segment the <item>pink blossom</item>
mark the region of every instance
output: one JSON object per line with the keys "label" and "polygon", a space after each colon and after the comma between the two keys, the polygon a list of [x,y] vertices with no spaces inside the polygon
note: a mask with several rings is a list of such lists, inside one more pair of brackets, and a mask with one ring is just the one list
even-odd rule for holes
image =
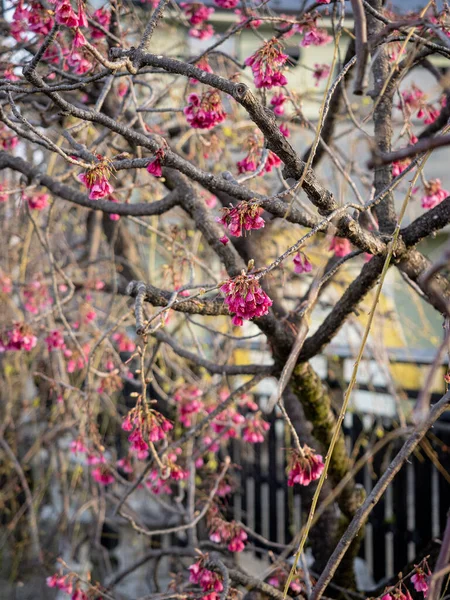
{"label": "pink blossom", "polygon": [[239,1],[240,0],[214,0],[215,4],[224,9],[232,9],[236,7]]}
{"label": "pink blossom", "polygon": [[223,235],[219,240],[223,245],[227,245],[228,244],[230,240],[229,239],[226,235]]}
{"label": "pink blossom", "polygon": [[270,429],[270,425],[262,419],[260,415],[254,415],[247,417],[246,425],[243,430],[243,439],[250,443],[262,443],[264,440],[264,434]]}
{"label": "pink blossom", "polygon": [[65,348],[65,344],[63,335],[60,330],[53,330],[45,339],[47,346],[49,352],[55,349],[61,349]]}
{"label": "pink blossom", "polygon": [[[73,50],[67,59],[67,64],[73,69],[74,73],[81,75],[86,73],[91,70],[93,66],[91,62],[80,52]],[[93,199],[98,199],[96,198],[90,198]]]}
{"label": "pink blossom", "polygon": [[89,600],[89,599],[86,593],[79,588],[75,590],[71,597],[71,600]]}
{"label": "pink blossom", "polygon": [[77,28],[74,35],[73,44],[74,48],[80,48],[84,47],[86,43],[86,39],[83,33]]}
{"label": "pink blossom", "polygon": [[11,278],[7,276],[0,272],[0,292],[4,293],[5,294],[10,294],[12,291],[12,282]]}
{"label": "pink blossom", "polygon": [[[94,12],[92,16],[94,20],[98,22],[104,29],[108,29],[110,23],[111,17],[111,12],[104,8],[100,8]],[[105,33],[99,29],[94,26],[91,26],[91,31],[93,39],[99,39],[105,37]]]}
{"label": "pink blossom", "polygon": [[5,188],[6,189],[4,185],[0,184],[0,203],[3,203],[8,201],[8,197],[9,197],[7,193],[4,193]]}
{"label": "pink blossom", "polygon": [[122,425],[122,429],[126,431],[134,430],[127,439],[131,445],[131,450],[138,452],[147,452],[150,443],[156,442],[166,438],[166,433],[172,429],[173,425],[160,413],[145,406],[138,404],[135,408],[131,409],[125,419]]}
{"label": "pink blossom", "polygon": [[302,252],[298,252],[295,256],[293,260],[294,264],[294,272],[298,274],[304,273],[308,273],[312,271],[312,266],[306,255]]}
{"label": "pink blossom", "polygon": [[332,36],[328,35],[325,29],[318,29],[314,27],[307,32],[302,41],[300,45],[303,47],[307,47],[311,45],[318,46],[326,45],[333,40]]}
{"label": "pink blossom", "polygon": [[228,208],[226,207],[222,208],[222,217],[218,219],[218,222],[222,223],[229,231],[232,236],[238,237],[242,236],[243,231],[247,231],[260,229],[264,227],[265,223],[261,216],[260,216],[263,210],[258,204],[246,201],[242,201],[234,207]]}
{"label": "pink blossom", "polygon": [[32,196],[23,196],[24,200],[28,202],[30,209],[37,210],[42,210],[48,206],[49,198],[48,194],[43,193],[41,194],[36,194]]}
{"label": "pink blossom", "polygon": [[123,333],[116,333],[111,337],[117,344],[119,352],[134,352],[136,347],[134,342],[127,336]]}
{"label": "pink blossom", "polygon": [[281,159],[273,152],[269,150],[268,155],[266,162],[264,166],[264,171],[267,172],[271,172],[273,168],[278,168],[281,164]]}
{"label": "pink blossom", "polygon": [[55,574],[53,576],[47,577],[46,582],[47,586],[51,588],[57,588],[67,593],[72,593],[73,586],[71,580],[67,576],[63,576]]}
{"label": "pink blossom", "polygon": [[114,476],[106,465],[100,465],[92,471],[91,474],[94,480],[103,485],[108,485],[114,482]]}
{"label": "pink blossom", "polygon": [[279,128],[281,132],[286,138],[290,137],[290,132],[288,126],[284,123],[282,123]]}
{"label": "pink blossom", "polygon": [[259,20],[257,16],[253,11],[247,9],[245,12],[239,9],[235,9],[235,14],[239,16],[239,25],[247,21],[250,16],[252,20],[244,26],[248,29],[252,28],[256,29],[261,26],[263,22],[260,18]]}
{"label": "pink blossom", "polygon": [[133,473],[133,468],[129,459],[129,458],[125,457],[123,458],[118,460],[116,464],[118,468],[122,469],[125,473],[129,474]]}
{"label": "pink blossom", "polygon": [[245,64],[251,67],[253,74],[256,87],[270,89],[276,86],[283,86],[287,84],[287,80],[281,71],[289,56],[282,52],[282,46],[280,41],[273,37],[270,41],[264,43],[262,47],[245,60]]}
{"label": "pink blossom", "polygon": [[155,154],[155,158],[147,165],[147,171],[156,177],[162,177],[162,166],[161,162],[165,154],[164,150],[160,147]]}
{"label": "pink blossom", "polygon": [[254,159],[249,155],[242,159],[243,160],[237,162],[238,171],[239,173],[252,172],[256,170],[257,166],[257,165]]}
{"label": "pink blossom", "polygon": [[392,162],[392,177],[396,177],[406,170],[406,168],[410,165],[411,161],[409,158]]}
{"label": "pink blossom", "polygon": [[350,241],[344,238],[340,238],[335,236],[333,238],[329,248],[329,250],[333,252],[336,257],[343,257],[347,255],[347,254],[351,252],[351,245]]}
{"label": "pink blossom", "polygon": [[86,453],[88,450],[84,443],[83,442],[80,438],[75,439],[77,440],[72,440],[71,444],[70,445],[70,451],[75,454],[80,453]]}
{"label": "pink blossom", "polygon": [[191,2],[193,3],[181,2],[180,5],[184,12],[190,24],[194,26],[202,24],[205,21],[215,12],[214,8],[206,7],[203,3],[199,2]]}
{"label": "pink blossom", "polygon": [[40,311],[49,307],[52,303],[52,299],[49,294],[47,286],[42,283],[41,281],[35,280],[26,285],[23,291],[23,295],[25,299],[24,305],[26,310],[36,316]]}
{"label": "pink blossom", "polygon": [[318,86],[321,79],[326,79],[328,76],[330,72],[330,67],[326,64],[319,64],[315,63],[314,66],[313,78],[316,80],[315,86],[317,87]]}
{"label": "pink blossom", "polygon": [[172,490],[166,480],[161,479],[158,470],[152,469],[149,474],[145,481],[145,485],[156,495],[167,494],[171,494]]}
{"label": "pink blossom", "polygon": [[191,427],[192,423],[192,417],[200,412],[203,408],[203,403],[201,399],[202,391],[194,385],[184,385],[179,387],[174,394],[173,398],[177,405],[180,422],[186,427]]}
{"label": "pink blossom", "polygon": [[198,39],[202,40],[206,40],[210,38],[214,35],[214,27],[210,24],[203,23],[199,26],[190,28],[188,32],[189,36]]}
{"label": "pink blossom", "polygon": [[[202,588],[203,592],[208,592],[208,597],[212,600],[216,600],[217,596],[212,593],[219,593],[223,591],[223,586],[220,575],[205,568],[204,565],[208,559],[208,555],[202,555],[202,557],[195,563],[189,567],[190,575],[189,580],[191,583],[198,584]],[[207,596],[203,595],[202,597],[204,600]]]}
{"label": "pink blossom", "polygon": [[435,207],[450,195],[450,192],[442,188],[440,179],[434,179],[436,180],[431,180],[425,184],[425,190],[426,194],[422,197],[421,202],[423,209],[430,209]]}
{"label": "pink blossom", "polygon": [[57,1],[55,12],[55,19],[58,24],[64,25],[71,28],[79,26],[79,20],[71,5],[69,0],[63,0],[58,2]]}
{"label": "pink blossom", "polygon": [[420,568],[417,568],[417,572],[411,577],[411,582],[413,583],[414,587],[417,592],[422,592],[426,595],[428,588],[428,584],[427,580],[428,578],[424,571]]}
{"label": "pink blossom", "polygon": [[284,114],[284,104],[287,99],[287,97],[281,92],[272,97],[270,102],[273,107],[274,107],[273,110],[276,115],[280,115]]}
{"label": "pink blossom", "polygon": [[90,190],[89,199],[94,200],[101,199],[113,193],[114,189],[110,184],[108,180],[110,169],[105,161],[100,161],[98,164],[84,173],[78,175],[78,179]]}
{"label": "pink blossom", "polygon": [[318,479],[323,471],[324,467],[322,456],[318,454],[312,449],[305,444],[301,453],[296,449],[291,449],[289,454],[287,472],[288,470],[288,486],[293,486],[296,484],[307,486],[313,481]]}
{"label": "pink blossom", "polygon": [[210,129],[225,120],[226,114],[223,109],[219,93],[214,90],[204,92],[200,97],[196,94],[190,94],[188,98],[188,104],[183,111],[189,124],[194,128],[206,129]]}
{"label": "pink blossom", "polygon": [[[194,65],[198,68],[205,72],[209,73],[213,73],[213,69],[212,68],[209,64],[207,58],[208,57],[203,57]],[[192,85],[196,85],[198,83],[198,79],[192,78],[191,77],[190,82]]]}
{"label": "pink blossom", "polygon": [[242,273],[241,275],[227,281],[220,289],[226,294],[225,301],[229,308],[231,313],[235,313],[232,321],[234,325],[239,326],[243,325],[243,319],[251,319],[267,314],[272,303],[272,301],[262,289],[259,284],[258,280],[252,275]]}

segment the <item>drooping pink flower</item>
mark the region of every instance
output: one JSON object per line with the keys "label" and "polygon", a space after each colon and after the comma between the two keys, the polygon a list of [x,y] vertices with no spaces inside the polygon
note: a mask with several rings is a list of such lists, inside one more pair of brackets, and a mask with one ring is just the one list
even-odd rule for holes
{"label": "drooping pink flower", "polygon": [[28,202],[30,209],[35,210],[42,210],[48,206],[49,199],[49,195],[44,193],[39,194],[35,194],[32,196],[23,196],[23,199]]}
{"label": "drooping pink flower", "polygon": [[114,477],[107,465],[101,464],[99,466],[92,470],[91,474],[94,480],[103,485],[108,485],[114,483]]}
{"label": "drooping pink flower", "polygon": [[159,473],[157,469],[152,469],[149,474],[145,481],[145,484],[155,495],[168,494],[168,495],[172,493],[170,486],[167,481],[161,478]]}
{"label": "drooping pink flower", "polygon": [[319,29],[315,27],[311,27],[311,28],[305,35],[300,45],[303,47],[307,47],[311,45],[318,46],[326,45],[331,42],[333,38],[329,35],[325,29]]}
{"label": "drooping pink flower", "polygon": [[237,5],[239,1],[240,0],[214,0],[215,4],[221,8],[226,9],[234,9]]}
{"label": "drooping pink flower", "polygon": [[273,107],[274,107],[273,110],[275,114],[280,115],[284,114],[284,104],[287,99],[287,96],[286,96],[281,92],[272,97],[270,102]]}
{"label": "drooping pink flower", "polygon": [[72,582],[68,576],[64,576],[56,574],[46,578],[46,583],[49,588],[56,588],[69,594],[72,593],[73,587]]}
{"label": "drooping pink flower", "polygon": [[70,451],[75,454],[80,453],[85,453],[89,450],[88,449],[80,437],[75,440],[72,440],[71,444],[70,445]]}
{"label": "drooping pink flower", "polygon": [[54,22],[50,12],[39,2],[35,1],[30,3],[30,9],[27,16],[28,24],[27,30],[43,35],[47,35],[52,29]]}
{"label": "drooping pink flower", "polygon": [[45,339],[47,346],[49,352],[56,349],[61,349],[65,348],[64,336],[60,330],[53,330]]}
{"label": "drooping pink flower", "polygon": [[199,2],[194,2],[190,3],[186,2],[183,2],[179,4],[182,9],[190,24],[194,26],[202,24],[205,21],[215,12],[213,7],[206,7],[203,3]]}
{"label": "drooping pink flower", "polygon": [[411,577],[411,581],[414,587],[417,592],[422,592],[426,595],[428,588],[428,577],[421,567],[417,567],[416,573]]}
{"label": "drooping pink flower", "polygon": [[113,334],[112,338],[117,344],[119,352],[134,352],[136,347],[134,342],[127,336],[123,333],[118,332]]}
{"label": "drooping pink flower", "polygon": [[426,194],[421,198],[421,204],[424,209],[429,209],[433,208],[439,204],[447,197],[450,195],[450,192],[445,189],[441,188],[441,180],[437,178],[437,179],[428,181],[425,185],[425,190]]}
{"label": "drooping pink flower", "polygon": [[38,280],[34,280],[26,285],[23,291],[23,295],[25,299],[24,305],[26,310],[31,313],[36,315],[40,311],[49,307],[52,303],[52,299],[45,284]]}
{"label": "drooping pink flower", "polygon": [[195,563],[189,567],[190,575],[189,580],[191,583],[198,584],[202,588],[203,592],[208,592],[208,595],[203,595],[203,599],[208,598],[208,600],[218,600],[219,596],[217,594],[223,591],[223,584],[220,575],[205,568],[205,565],[209,557],[205,554]]}
{"label": "drooping pink flower", "polygon": [[227,245],[228,244],[230,240],[229,239],[226,235],[223,235],[219,240],[223,245]]}
{"label": "drooping pink flower", "polygon": [[318,454],[312,449],[305,444],[303,447],[303,451],[301,454],[298,449],[290,449],[289,453],[287,470],[288,474],[288,486],[293,486],[296,484],[307,486],[313,481],[318,479],[323,472],[324,466],[322,456]]}
{"label": "drooping pink flower", "polygon": [[440,110],[427,101],[427,95],[417,86],[414,83],[410,88],[401,92],[402,102],[398,106],[401,110],[405,105],[407,116],[411,116],[415,111],[417,118],[424,120],[424,124],[430,124],[434,122],[440,114]]}
{"label": "drooping pink flower", "polygon": [[345,238],[340,238],[335,236],[332,240],[330,245],[329,250],[333,252],[336,257],[343,257],[347,255],[347,254],[351,252],[351,245],[350,241]]}
{"label": "drooping pink flower", "polygon": [[392,162],[392,175],[393,177],[397,177],[399,175],[410,165],[411,161],[408,157],[404,159]]}
{"label": "drooping pink flower", "polygon": [[83,0],[78,0],[77,5],[78,3],[78,27],[88,27],[88,21],[83,2]]}
{"label": "drooping pink flower", "polygon": [[88,596],[84,591],[79,588],[77,588],[74,592],[71,597],[71,600],[89,600]]}
{"label": "drooping pink flower", "polygon": [[240,161],[237,162],[238,172],[241,174],[247,172],[251,172],[255,171],[257,167],[257,163],[255,161],[252,156],[248,155],[245,158]]}
{"label": "drooping pink flower", "polygon": [[119,468],[124,472],[128,474],[132,474],[134,470],[132,465],[128,457],[124,457],[124,458],[118,460],[116,464],[118,468]]}
{"label": "drooping pink flower", "polygon": [[284,123],[282,123],[279,128],[281,132],[286,138],[290,137],[290,132],[288,126]]}
{"label": "drooping pink flower", "polygon": [[312,265],[305,254],[299,251],[295,256],[293,260],[294,264],[294,272],[298,274],[307,273],[312,272]]}
{"label": "drooping pink flower", "polygon": [[264,435],[270,428],[270,424],[262,419],[260,414],[255,414],[257,415],[252,415],[246,418],[246,424],[243,430],[243,439],[248,442],[253,444],[258,443],[262,443],[264,440]]}
{"label": "drooping pink flower", "polygon": [[149,443],[160,441],[166,437],[166,433],[173,428],[172,423],[165,418],[161,413],[149,408],[145,403],[144,407],[140,401],[137,406],[130,410],[121,427],[126,431],[130,431],[134,429],[128,438],[131,445],[131,450],[138,452],[146,452],[149,447]]}
{"label": "drooping pink flower", "polygon": [[[198,68],[208,73],[213,73],[213,70],[208,61],[207,57],[203,57],[194,65]],[[194,78],[191,78],[190,81],[191,84],[194,85],[198,84],[198,80]]]}
{"label": "drooping pink flower", "polygon": [[188,36],[201,40],[206,40],[211,38],[214,34],[214,29],[211,24],[207,24],[203,22],[198,26],[193,27],[188,30]]}
{"label": "drooping pink flower", "polygon": [[232,236],[238,237],[242,236],[243,231],[247,231],[260,229],[264,227],[265,223],[261,216],[260,216],[263,210],[258,204],[246,201],[242,201],[234,207],[226,207],[222,208],[222,217],[216,220],[221,223],[227,228]]}
{"label": "drooping pink flower", "polygon": [[315,63],[314,66],[313,78],[314,78],[316,82],[315,84],[316,88],[318,86],[321,79],[326,79],[328,76],[330,72],[330,66],[326,64],[321,64]]}
{"label": "drooping pink flower", "polygon": [[108,163],[104,158],[99,156],[99,163],[98,163],[84,173],[78,175],[78,179],[83,183],[90,192],[89,199],[94,200],[101,199],[113,193],[114,189],[111,185],[108,180],[111,173],[111,170]]}
{"label": "drooping pink flower", "polygon": [[283,86],[287,84],[287,80],[281,70],[284,66],[289,56],[282,52],[282,45],[280,41],[273,37],[270,41],[264,43],[262,47],[245,60],[245,64],[251,67],[253,74],[256,88],[260,88],[271,89],[276,86]]}
{"label": "drooping pink flower", "polygon": [[189,124],[194,128],[206,129],[210,129],[225,120],[226,114],[223,109],[222,103],[218,92],[214,90],[205,92],[200,96],[196,94],[190,94],[188,98],[188,104],[183,111]]}
{"label": "drooping pink flower", "polygon": [[180,422],[186,427],[191,427],[192,423],[192,417],[200,412],[204,406],[201,399],[202,393],[201,389],[192,384],[193,385],[184,385],[179,387],[175,392],[173,398],[177,405]]}
{"label": "drooping pink flower", "polygon": [[273,168],[278,168],[281,164],[281,160],[275,153],[270,150],[269,150],[266,162],[265,161],[264,170],[266,172],[271,172]]}
{"label": "drooping pink flower", "polygon": [[79,26],[79,20],[70,3],[70,0],[61,0],[56,3],[55,14],[55,19],[58,24],[66,26],[72,28]]}
{"label": "drooping pink flower", "polygon": [[226,282],[220,289],[226,294],[225,301],[229,308],[230,312],[234,314],[232,321],[235,326],[242,326],[244,318],[248,320],[267,314],[272,303],[272,301],[263,290],[254,275],[242,273],[242,274]]}
{"label": "drooping pink flower", "polygon": [[[73,70],[75,74],[82,75],[86,73],[93,68],[92,64],[86,57],[83,52],[78,51],[74,49],[67,58],[67,63]],[[93,199],[98,199],[96,198],[90,198]]]}
{"label": "drooping pink flower", "polygon": [[164,158],[165,152],[162,148],[159,148],[155,154],[155,158],[147,165],[147,171],[156,177],[162,177],[162,166],[161,162]]}
{"label": "drooping pink flower", "polygon": [[[105,29],[108,29],[111,19],[111,11],[103,7],[97,10],[92,14],[92,18]],[[104,38],[106,34],[101,30],[94,26],[90,26],[91,28],[91,34],[93,39],[99,39]]]}
{"label": "drooping pink flower", "polygon": [[252,11],[247,8],[244,12],[237,8],[234,12],[239,18],[239,25],[246,21],[249,17],[253,17],[251,21],[244,26],[248,29],[252,28],[256,29],[261,26],[263,22],[254,11]]}

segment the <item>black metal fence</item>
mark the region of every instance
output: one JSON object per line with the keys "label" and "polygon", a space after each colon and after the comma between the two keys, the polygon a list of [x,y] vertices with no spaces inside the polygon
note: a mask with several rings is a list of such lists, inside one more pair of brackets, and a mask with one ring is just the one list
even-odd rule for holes
{"label": "black metal fence", "polygon": [[[421,554],[430,541],[443,533],[450,504],[450,414],[444,413],[414,454],[397,476],[371,514],[360,553],[376,583],[393,576]],[[272,541],[284,544],[290,542],[302,523],[301,489],[287,487],[285,449],[287,445],[285,424],[279,416],[272,414],[270,431],[264,443],[253,446],[235,441],[232,447],[232,461],[241,467],[238,472],[238,490],[235,495],[232,509],[236,518],[241,520],[257,533]],[[363,440],[377,439],[377,429],[385,434],[398,425],[393,417],[367,412],[360,414],[353,413],[347,416],[344,429],[350,450],[357,445],[356,456],[361,457],[366,450]],[[383,447],[356,475],[356,480],[369,492],[402,444],[402,440],[397,438]],[[411,359],[411,351],[403,355],[399,352],[390,353],[390,361],[426,366],[435,357],[421,353]],[[359,390],[367,390],[376,395],[389,393],[385,386],[375,386],[369,383],[359,385]],[[344,362],[352,359],[342,349],[338,357],[333,352],[333,372],[336,373],[336,358],[343,368]],[[331,389],[341,388],[344,381],[328,376],[327,382]],[[417,397],[418,390],[403,389],[409,399]],[[439,399],[442,394],[433,394],[433,400]]]}

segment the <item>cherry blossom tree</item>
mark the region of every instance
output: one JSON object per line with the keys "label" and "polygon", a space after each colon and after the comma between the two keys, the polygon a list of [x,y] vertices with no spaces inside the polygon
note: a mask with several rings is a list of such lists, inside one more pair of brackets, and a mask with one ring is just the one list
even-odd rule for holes
{"label": "cherry blossom tree", "polygon": [[[0,266],[2,395],[1,448],[4,456],[2,506],[20,563],[33,566],[49,590],[58,590],[73,600],[117,597],[115,587],[150,559],[172,558],[169,586],[149,598],[240,598],[255,591],[265,598],[303,597],[315,600],[355,586],[351,559],[357,554],[366,519],[397,473],[450,402],[449,392],[430,407],[431,386],[425,386],[398,433],[404,444],[368,496],[355,482],[354,457],[346,446],[342,425],[368,338],[373,333],[388,272],[397,271],[422,304],[429,304],[446,327],[427,381],[435,376],[449,340],[448,246],[434,262],[423,253],[423,243],[450,223],[450,196],[444,185],[446,162],[439,163],[440,177],[426,178],[437,151],[450,143],[448,68],[450,29],[449,12],[432,1],[405,15],[383,6],[382,0],[300,2],[288,16],[274,11],[270,2],[215,0],[212,7],[199,2],[111,2],[97,9],[81,0],[12,0],[2,4],[2,49],[0,91],[0,204],[3,252]],[[280,548],[233,517],[228,507],[236,490],[229,450],[231,440],[256,446],[265,440],[273,410],[283,419],[288,438],[286,485],[301,488],[305,506],[303,527],[290,545]],[[364,311],[353,373],[338,408],[312,364],[358,311]],[[386,600],[410,598],[409,589],[438,598],[450,546],[448,531],[436,567],[425,559],[379,594]],[[106,523],[117,523],[148,543],[147,555],[123,572],[116,572],[100,548],[100,533]],[[287,50],[295,42],[301,49],[328,47],[329,64],[314,61],[309,91],[291,83],[295,69]],[[259,542],[270,557],[271,568],[261,578],[245,572],[238,558]],[[243,59],[225,51],[225,42],[250,35],[256,49]],[[148,528],[138,493],[161,509],[161,527]],[[343,132],[367,153],[359,163],[351,161],[340,143]],[[51,533],[42,525],[53,489],[61,496]],[[72,567],[86,541],[95,573]],[[235,21],[224,31],[219,31],[215,16],[231,13]],[[303,108],[313,90],[316,116],[313,123]],[[418,82],[423,71],[434,77],[434,89],[422,89]],[[315,579],[303,559],[307,543],[312,547]],[[174,31],[202,44],[177,43],[169,44]],[[174,534],[169,549],[152,543],[163,534]],[[260,391],[271,382],[271,397],[260,405]],[[92,525],[83,536],[79,533],[86,512]],[[343,22],[347,14],[355,27],[349,36]],[[254,346],[265,360],[251,359]],[[302,139],[312,140],[300,151]]]}

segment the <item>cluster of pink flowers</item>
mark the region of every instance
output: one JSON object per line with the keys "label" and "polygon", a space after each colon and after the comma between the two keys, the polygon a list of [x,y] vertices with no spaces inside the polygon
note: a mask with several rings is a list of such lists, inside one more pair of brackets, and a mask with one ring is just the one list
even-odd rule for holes
{"label": "cluster of pink flowers", "polygon": [[287,96],[281,92],[272,97],[270,102],[273,107],[273,110],[275,114],[280,116],[284,114],[284,104],[287,99]]}
{"label": "cluster of pink flowers", "polygon": [[282,44],[278,39],[273,38],[269,41],[264,43],[264,45],[252,55],[245,60],[245,64],[251,67],[253,74],[256,88],[262,88],[271,89],[276,86],[283,86],[287,84],[287,79],[281,71],[288,59],[288,55],[282,52]]}
{"label": "cluster of pink flowers", "polygon": [[19,139],[2,123],[0,123],[0,147],[4,150],[8,151],[14,149],[17,145],[19,143]]}
{"label": "cluster of pink flowers", "polygon": [[179,387],[174,394],[173,398],[177,405],[180,422],[186,427],[190,427],[192,424],[192,419],[193,415],[198,414],[204,407],[202,400],[201,401],[202,392],[196,385],[184,385]]}
{"label": "cluster of pink flowers", "polygon": [[426,596],[428,589],[428,581],[430,577],[430,572],[426,573],[421,567],[416,567],[416,573],[411,577],[411,581],[414,587],[417,592],[422,592]]}
{"label": "cluster of pink flowers", "polygon": [[450,195],[449,191],[441,187],[441,179],[434,179],[436,180],[431,180],[425,183],[425,195],[421,199],[421,204],[424,209],[430,209],[435,207]]}
{"label": "cluster of pink flowers", "polygon": [[323,472],[324,466],[322,456],[318,454],[312,449],[305,444],[301,452],[297,449],[291,449],[289,452],[287,472],[288,472],[288,486],[293,486],[296,484],[307,486],[313,481],[318,479]]}
{"label": "cluster of pink flowers", "polygon": [[214,12],[214,8],[206,7],[202,2],[194,2],[190,3],[184,2],[180,4],[189,22],[193,27],[189,29],[189,35],[192,37],[203,40],[208,39],[214,34],[214,30],[211,24],[207,24],[206,21]]}
{"label": "cluster of pink flowers", "polygon": [[31,329],[24,323],[17,322],[13,324],[13,328],[0,335],[0,353],[7,351],[19,351],[21,350],[30,351],[37,345],[37,337],[33,334]]}
{"label": "cluster of pink flowers", "polygon": [[258,204],[246,201],[242,201],[234,207],[226,207],[222,208],[222,217],[217,220],[221,223],[228,229],[230,235],[237,237],[241,237],[244,229],[244,231],[256,230],[264,227],[265,223],[261,216],[260,216],[263,210]]}
{"label": "cluster of pink flowers", "polygon": [[162,177],[162,162],[161,162],[164,158],[165,152],[163,148],[159,148],[155,154],[155,158],[148,163],[147,167],[147,171],[156,177]]}
{"label": "cluster of pink flowers", "polygon": [[49,294],[47,286],[38,280],[35,280],[26,285],[23,291],[23,295],[25,300],[24,305],[25,309],[32,314],[37,315],[41,311],[52,305],[52,299]]}
{"label": "cluster of pink flowers", "polygon": [[[252,172],[256,170],[262,159],[263,143],[259,135],[256,133],[249,136],[246,141],[245,144],[248,150],[247,156],[242,160],[237,162],[237,167],[240,174],[247,172]],[[281,165],[281,161],[277,155],[269,150],[267,156],[263,169],[261,171],[260,175],[266,172],[271,172],[273,168],[277,168]]]}
{"label": "cluster of pink flowers", "polygon": [[55,574],[46,579],[47,586],[51,588],[56,588],[68,594],[71,594],[71,600],[88,600],[88,595],[82,590],[78,586],[75,590],[74,588],[71,576],[66,576]]}
{"label": "cluster of pink flowers", "polygon": [[[92,15],[93,20],[95,21],[105,29],[107,30],[109,27],[111,19],[111,11],[103,7],[96,10]],[[99,39],[104,38],[106,34],[100,29],[92,25],[91,30],[91,34],[93,39]]]}
{"label": "cluster of pink flowers", "polygon": [[101,454],[99,455],[88,455],[87,460],[88,465],[92,465],[96,467],[91,471],[91,475],[94,480],[98,483],[105,486],[114,483],[114,477],[110,469],[106,463],[105,457]]}
{"label": "cluster of pink flowers", "polygon": [[228,543],[228,550],[232,552],[242,552],[245,548],[245,542],[248,537],[246,533],[239,524],[235,520],[229,523],[221,517],[217,509],[212,509],[208,515],[208,526],[210,534],[209,539],[215,543],[219,544],[224,543]]}
{"label": "cluster of pink flowers", "polygon": [[322,79],[326,79],[328,76],[330,72],[330,66],[326,64],[321,64],[315,63],[314,66],[313,77],[315,80],[315,86],[317,87]]}
{"label": "cluster of pink flowers", "polygon": [[232,321],[235,326],[242,326],[244,319],[250,320],[256,317],[260,317],[268,313],[269,309],[272,304],[272,300],[268,296],[263,290],[254,275],[244,273],[226,282],[220,289],[226,294],[225,301],[229,308],[231,313],[234,314]]}
{"label": "cluster of pink flowers", "polygon": [[[288,576],[288,572],[285,571],[281,568],[277,568],[270,576],[267,581],[269,584],[278,589],[280,588],[284,588],[284,586]],[[296,595],[300,593],[303,588],[301,580],[299,575],[295,575],[292,580],[289,587]]]}
{"label": "cluster of pink flowers", "polygon": [[78,14],[75,13],[71,5],[70,0],[50,0],[55,6],[55,19],[58,24],[72,28],[87,27],[88,23],[86,14],[81,0],[78,1]]}
{"label": "cluster of pink flowers", "polygon": [[85,343],[82,347],[82,355],[78,350],[74,351],[67,348],[63,349],[64,356],[68,359],[66,369],[69,374],[82,370],[87,363],[88,358],[90,350],[90,346],[89,343]]}
{"label": "cluster of pink flowers", "polygon": [[305,254],[299,251],[295,256],[293,260],[294,264],[294,272],[298,274],[307,273],[312,272],[312,265]]}
{"label": "cluster of pink flowers", "polygon": [[194,128],[205,129],[210,129],[223,122],[226,118],[226,114],[223,109],[222,103],[218,92],[214,90],[205,92],[200,96],[194,93],[189,95],[188,100],[188,104],[183,111],[189,124]]}
{"label": "cluster of pink flowers", "polygon": [[[207,57],[202,57],[195,65],[197,68],[205,72],[209,73],[213,73],[213,70],[208,61]],[[199,83],[197,79],[191,77],[190,82],[193,86]]]}
{"label": "cluster of pink flowers", "polygon": [[401,160],[395,161],[392,162],[392,177],[396,177],[405,171],[405,170],[411,163],[411,159],[407,158]]}
{"label": "cluster of pink flowers", "polygon": [[311,45],[316,46],[320,46],[325,45],[331,42],[333,38],[329,35],[325,29],[321,29],[317,27],[317,16],[306,15],[302,24],[294,25],[292,32],[297,32],[304,35],[300,45],[303,47],[307,47]]}
{"label": "cluster of pink flowers", "polygon": [[128,440],[131,444],[131,450],[140,453],[147,453],[150,444],[166,438],[166,433],[173,428],[172,423],[165,418],[162,414],[150,408],[146,405],[142,406],[139,400],[137,406],[130,410],[122,424],[123,431],[133,432],[129,435]]}
{"label": "cluster of pink flowers", "polygon": [[49,352],[53,350],[60,349],[64,349],[65,347],[64,336],[60,330],[52,330],[49,334],[45,339],[47,346]]}
{"label": "cluster of pink flowers", "polygon": [[186,2],[181,2],[180,5],[188,21],[191,25],[196,26],[201,25],[205,21],[215,12],[214,9],[206,6],[200,2],[194,2],[190,3]]}
{"label": "cluster of pink flowers", "polygon": [[24,35],[29,31],[43,35],[48,35],[52,28],[54,23],[51,11],[48,11],[40,2],[34,1],[29,4],[29,8],[24,8],[22,0],[19,0],[16,5],[15,10],[12,16],[12,20],[10,28],[10,32],[14,39],[19,42],[25,39]]}
{"label": "cluster of pink flowers", "polygon": [[78,178],[86,187],[90,191],[89,199],[94,200],[101,199],[113,193],[114,189],[111,185],[108,180],[111,173],[111,169],[104,157],[98,156],[100,162],[96,165],[84,173],[80,174]]}
{"label": "cluster of pink flowers", "polygon": [[[427,102],[427,96],[420,88],[413,84],[410,89],[401,92],[402,100],[403,104],[406,108],[407,113],[410,117],[415,111],[417,118],[424,120],[424,124],[430,124],[434,122],[440,114],[440,110],[435,107],[431,104]],[[404,107],[400,103],[397,108],[401,109]]]}
{"label": "cluster of pink flowers", "polygon": [[243,439],[248,442],[253,443],[262,443],[264,440],[264,435],[270,428],[270,424],[262,419],[261,414],[255,414],[247,417],[245,426],[243,429]]}
{"label": "cluster of pink flowers", "polygon": [[136,347],[134,342],[127,336],[123,333],[117,332],[112,335],[112,339],[116,342],[119,352],[134,352]]}
{"label": "cluster of pink flowers", "polygon": [[215,4],[221,8],[226,9],[234,9],[238,4],[239,0],[214,0]]}
{"label": "cluster of pink flowers", "polygon": [[220,594],[223,590],[223,584],[220,575],[210,570],[205,567],[209,558],[207,554],[205,554],[195,563],[189,567],[190,574],[189,581],[192,583],[199,585],[204,593],[203,600],[219,600]]}
{"label": "cluster of pink flowers", "polygon": [[49,200],[49,195],[45,193],[36,194],[29,196],[23,194],[22,199],[27,202],[31,210],[42,210],[48,206]]}
{"label": "cluster of pink flowers", "polygon": [[145,486],[149,489],[156,495],[161,495],[163,494],[170,495],[172,492],[171,488],[167,481],[167,480],[161,478],[159,471],[153,468],[149,473],[149,474],[145,481]]}
{"label": "cluster of pink flowers", "polygon": [[345,238],[340,238],[335,236],[332,240],[330,245],[329,250],[333,252],[335,257],[343,257],[347,255],[347,254],[351,252],[351,245],[350,241]]}
{"label": "cluster of pink flowers", "polygon": [[239,8],[234,11],[239,18],[239,24],[246,22],[249,17],[252,17],[252,20],[244,26],[248,29],[252,28],[256,29],[261,26],[263,22],[254,11],[250,10],[247,6],[245,11],[241,11]]}

